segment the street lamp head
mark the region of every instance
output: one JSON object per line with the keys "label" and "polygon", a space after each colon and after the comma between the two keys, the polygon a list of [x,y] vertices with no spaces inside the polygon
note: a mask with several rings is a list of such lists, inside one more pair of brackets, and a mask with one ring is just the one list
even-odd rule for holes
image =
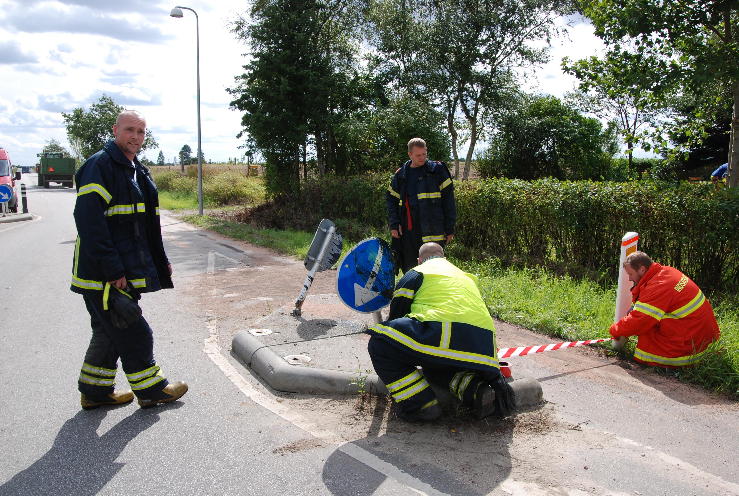
{"label": "street lamp head", "polygon": [[170,15],[172,17],[178,18],[182,18],[183,17],[183,13],[181,9],[182,8],[176,7],[171,10]]}

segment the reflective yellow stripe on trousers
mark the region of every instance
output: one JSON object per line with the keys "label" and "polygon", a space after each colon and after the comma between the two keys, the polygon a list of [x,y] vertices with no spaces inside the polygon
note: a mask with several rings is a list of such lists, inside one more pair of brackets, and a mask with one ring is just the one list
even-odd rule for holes
{"label": "reflective yellow stripe on trousers", "polygon": [[654,362],[662,365],[675,366],[675,367],[691,365],[702,359],[707,350],[701,352],[696,354],[672,358],[668,357],[664,357],[646,352],[636,347],[633,357],[645,362]]}

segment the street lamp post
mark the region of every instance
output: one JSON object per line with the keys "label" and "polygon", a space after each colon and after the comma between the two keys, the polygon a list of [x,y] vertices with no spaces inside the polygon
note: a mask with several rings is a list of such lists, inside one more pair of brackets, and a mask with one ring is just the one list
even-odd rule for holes
{"label": "street lamp post", "polygon": [[198,152],[198,205],[199,215],[203,215],[202,166],[201,135],[200,99],[200,82],[199,59],[199,27],[198,16],[195,10],[191,8],[182,6],[177,6],[170,11],[170,17],[183,18],[182,9],[192,11],[196,18],[196,62],[197,84],[197,114]]}

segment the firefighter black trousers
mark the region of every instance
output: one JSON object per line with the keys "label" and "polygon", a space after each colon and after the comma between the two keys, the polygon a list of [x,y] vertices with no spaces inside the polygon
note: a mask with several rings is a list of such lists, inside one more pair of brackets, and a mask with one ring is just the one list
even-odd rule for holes
{"label": "firefighter black trousers", "polygon": [[116,328],[110,320],[109,312],[103,309],[102,294],[82,295],[91,318],[92,336],[85,357],[78,383],[79,391],[89,397],[101,397],[113,392],[118,358],[134,392],[138,397],[146,399],[158,398],[168,382],[162,375],[154,359],[153,352],[153,332],[143,316],[137,322],[124,329]]}
{"label": "firefighter black trousers", "polygon": [[375,371],[386,387],[402,412],[408,414],[437,403],[436,397],[428,382],[446,386],[466,407],[472,407],[476,388],[485,381],[481,376],[473,371],[438,363],[433,357],[428,357],[376,335],[372,335],[368,344],[368,350]]}

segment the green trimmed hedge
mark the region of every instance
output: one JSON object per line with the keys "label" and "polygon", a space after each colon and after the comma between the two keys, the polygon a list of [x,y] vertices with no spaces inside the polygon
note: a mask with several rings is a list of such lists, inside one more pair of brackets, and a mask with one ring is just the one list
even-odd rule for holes
{"label": "green trimmed hedge", "polygon": [[[559,181],[550,179],[531,181],[501,179],[455,182],[458,212],[456,251],[467,256],[494,256],[512,264],[531,267],[544,266],[576,276],[585,275],[594,280],[613,281],[617,276],[620,238],[629,230],[640,234],[640,248],[648,253],[658,262],[676,267],[694,279],[703,289],[736,292],[739,287],[739,198],[736,191],[716,190],[709,184],[688,183]],[[361,232],[368,227],[386,231],[385,192],[389,183],[389,174],[370,174],[360,177],[327,176],[309,180],[289,204],[273,205],[269,214],[261,216],[262,224],[313,230],[323,216],[335,220],[341,229]]]}
{"label": "green trimmed hedge", "polygon": [[739,197],[736,191],[717,191],[709,184],[641,182],[628,183],[542,180],[530,181],[500,179],[461,183],[457,183],[458,227],[459,240],[468,249],[476,250],[527,266],[553,265],[562,267],[571,274],[579,267],[612,280],[617,276],[620,238],[628,231],[637,231],[640,237],[639,247],[661,263],[678,268],[690,276],[704,289],[736,291],[739,286]]}

